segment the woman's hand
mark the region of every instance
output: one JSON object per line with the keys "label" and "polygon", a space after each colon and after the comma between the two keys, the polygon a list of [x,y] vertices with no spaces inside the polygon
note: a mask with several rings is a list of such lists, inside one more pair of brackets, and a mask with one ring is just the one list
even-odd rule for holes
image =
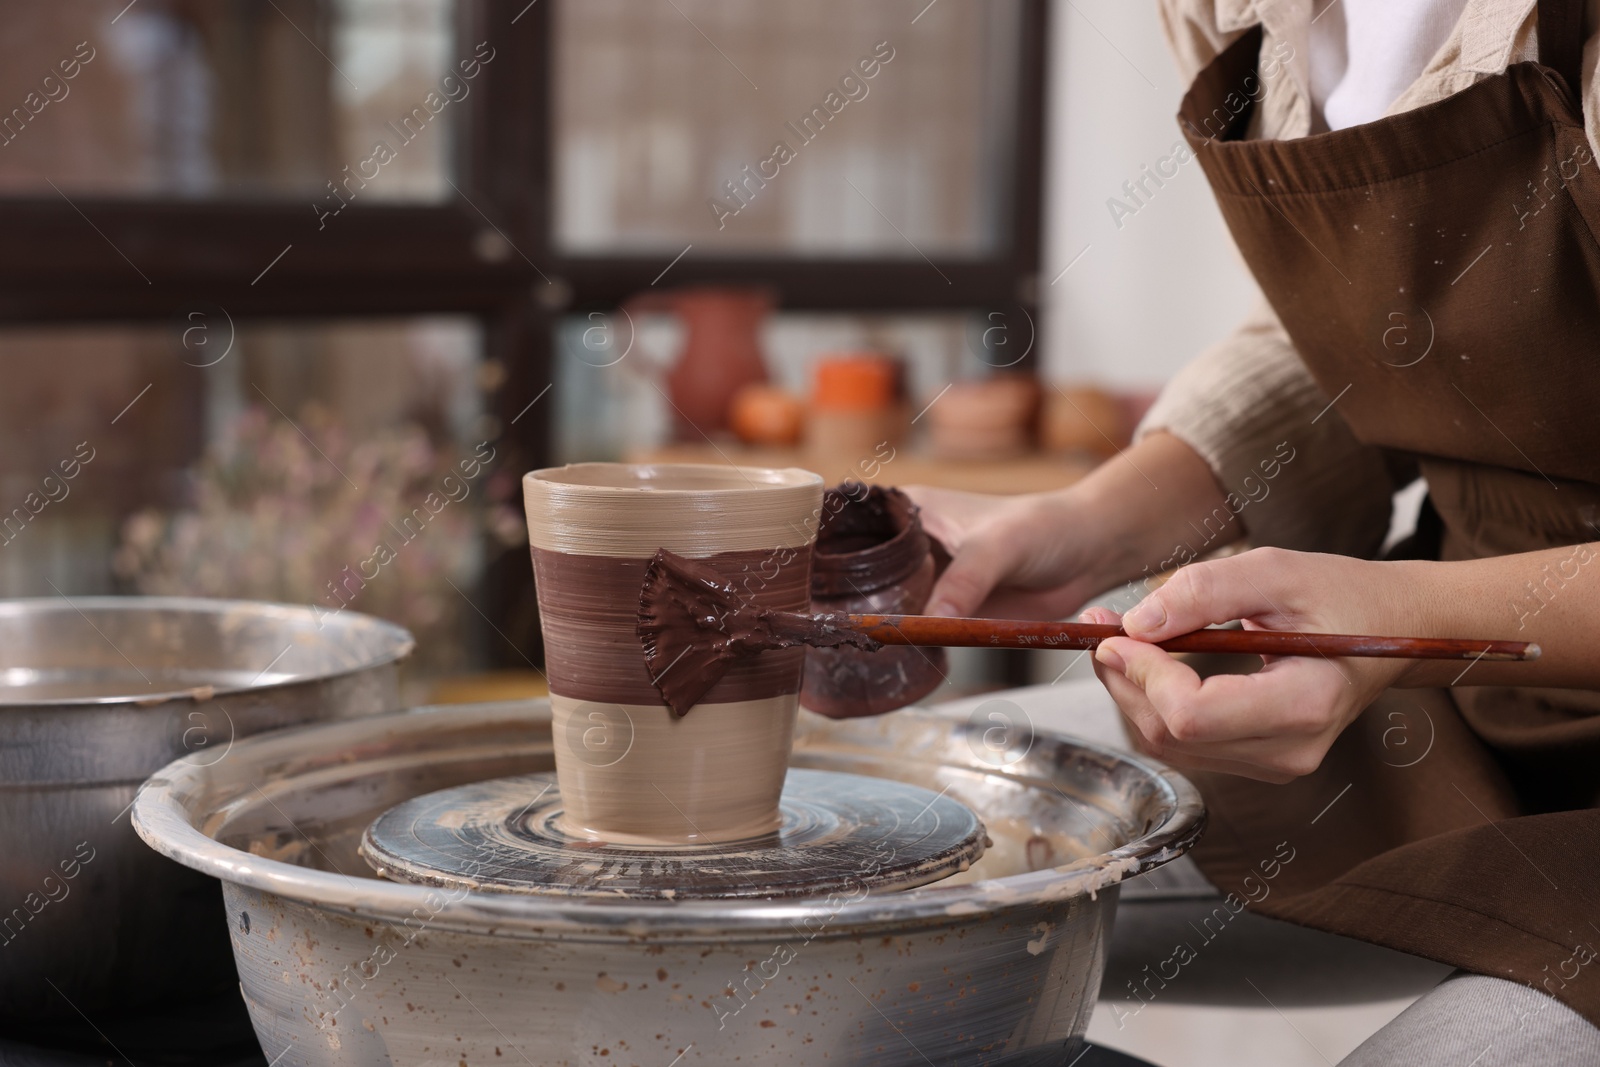
{"label": "woman's hand", "polygon": [[[904,487],[921,510],[924,527],[950,551],[953,560],[934,588],[926,612],[931,615],[1058,619],[1075,611],[1091,597],[1136,577],[1173,553],[1174,545],[1193,537],[1186,515],[1230,515],[1209,467],[1186,443],[1164,432],[1151,433],[1065,490],[1007,497],[914,486]],[[1240,534],[1237,522],[1229,522],[1218,548]]]}
{"label": "woman's hand", "polygon": [[951,553],[951,562],[936,585],[925,611],[929,615],[1005,618],[1058,618],[1073,612],[1096,593],[1091,539],[1084,534],[1085,517],[1078,515],[1070,493],[1042,493],[1005,497],[910,485],[906,490],[920,509],[924,528]]}
{"label": "woman's hand", "polygon": [[[1250,675],[1220,675],[1204,678],[1153,643],[1210,625],[1242,620],[1246,628],[1312,632],[1399,635],[1424,635],[1418,604],[1427,599],[1404,566],[1327,555],[1260,549],[1229,558],[1188,565],[1119,619],[1130,637],[1105,640],[1095,654],[1095,669],[1127,721],[1130,740],[1142,752],[1181,767],[1230,773],[1279,784],[1315,771],[1338,735],[1386,688],[1399,682],[1412,667],[1411,661],[1373,658],[1265,657],[1262,669]],[[1085,622],[1116,623],[1119,617],[1108,609],[1092,609],[1082,615]]]}

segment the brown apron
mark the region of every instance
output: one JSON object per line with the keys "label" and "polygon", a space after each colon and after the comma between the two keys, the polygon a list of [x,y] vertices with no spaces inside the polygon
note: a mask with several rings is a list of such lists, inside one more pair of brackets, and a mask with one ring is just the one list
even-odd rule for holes
{"label": "brown apron", "polygon": [[[1419,469],[1428,482],[1438,559],[1468,559],[1600,540],[1600,169],[1585,139],[1578,86],[1582,2],[1539,2],[1540,63],[1520,63],[1438,103],[1357,127],[1288,141],[1247,139],[1260,79],[1261,29],[1246,33],[1199,74],[1178,116],[1243,255],[1310,372],[1358,438]],[[1284,787],[1217,775],[1195,775],[1213,811],[1212,829],[1196,856],[1209,878],[1265,914],[1533,985],[1600,1023],[1600,693],[1466,687],[1388,693],[1345,731],[1318,772]],[[1562,591],[1563,575],[1530,570],[1528,599],[1508,606],[1504,636],[1514,637],[1521,614]]]}

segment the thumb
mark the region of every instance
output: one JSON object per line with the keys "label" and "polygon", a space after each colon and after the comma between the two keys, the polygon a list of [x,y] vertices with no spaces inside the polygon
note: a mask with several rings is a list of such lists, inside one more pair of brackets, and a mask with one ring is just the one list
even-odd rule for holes
{"label": "thumb", "polygon": [[1188,704],[1200,690],[1200,677],[1189,665],[1183,664],[1161,649],[1123,636],[1104,639],[1094,653],[1094,660],[1122,675],[1143,691],[1146,698],[1165,722],[1177,707]]}
{"label": "thumb", "polygon": [[1268,594],[1281,584],[1280,563],[1271,551],[1258,550],[1233,557],[1188,565],[1126,613],[1122,621],[1126,633],[1142,642],[1157,642],[1212,625],[1273,613],[1277,610]]}
{"label": "thumb", "polygon": [[979,545],[970,545],[956,553],[932,590],[924,614],[936,616],[971,616],[989,596],[1004,575],[1004,564],[999,554],[991,549],[983,552]]}

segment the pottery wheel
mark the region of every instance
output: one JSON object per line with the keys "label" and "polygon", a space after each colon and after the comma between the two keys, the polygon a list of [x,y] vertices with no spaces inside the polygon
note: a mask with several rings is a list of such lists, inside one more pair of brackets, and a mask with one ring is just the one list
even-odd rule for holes
{"label": "pottery wheel", "polygon": [[773,898],[903,889],[926,884],[971,866],[988,844],[983,825],[972,811],[951,797],[898,781],[825,771],[790,769],[782,796],[780,828],[766,836],[711,845],[657,846],[613,844],[574,837],[557,828],[563,806],[554,773],[532,774],[462,785],[413,798],[385,812],[365,831],[359,851],[379,874],[397,881],[494,892],[616,896],[632,899]]}

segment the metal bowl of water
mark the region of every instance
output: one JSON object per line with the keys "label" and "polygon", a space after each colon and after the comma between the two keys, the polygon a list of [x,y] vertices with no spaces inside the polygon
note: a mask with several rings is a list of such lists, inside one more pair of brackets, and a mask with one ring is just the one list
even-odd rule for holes
{"label": "metal bowl of water", "polygon": [[294,730],[240,743],[226,762],[180,759],[150,779],[134,804],[134,825],[153,849],[220,880],[244,998],[266,1058],[284,1067],[378,1063],[605,1063],[662,1067],[741,1062],[774,1065],[1065,1064],[1076,1054],[1098,993],[1120,882],[1183,854],[1200,835],[1205,815],[1198,794],[1183,777],[1128,755],[1044,733],[995,751],[980,728],[915,710],[841,723],[803,714],[790,765],[909,782],[959,800],[981,817],[994,844],[967,871],[919,889],[787,899],[692,900],[501,893],[397,883],[377,878],[356,851],[369,823],[399,802],[463,783],[552,770],[551,718],[547,701],[430,709]]}
{"label": "metal bowl of water", "polygon": [[226,763],[237,740],[262,731],[376,713],[399,707],[398,664],[414,647],[405,629],[368,616],[257,602],[155,597],[0,600],[0,1016],[69,1016],[203,992],[232,977],[216,884],[147,850],[131,829],[128,812],[138,786],[155,770],[186,753],[201,762]]}

